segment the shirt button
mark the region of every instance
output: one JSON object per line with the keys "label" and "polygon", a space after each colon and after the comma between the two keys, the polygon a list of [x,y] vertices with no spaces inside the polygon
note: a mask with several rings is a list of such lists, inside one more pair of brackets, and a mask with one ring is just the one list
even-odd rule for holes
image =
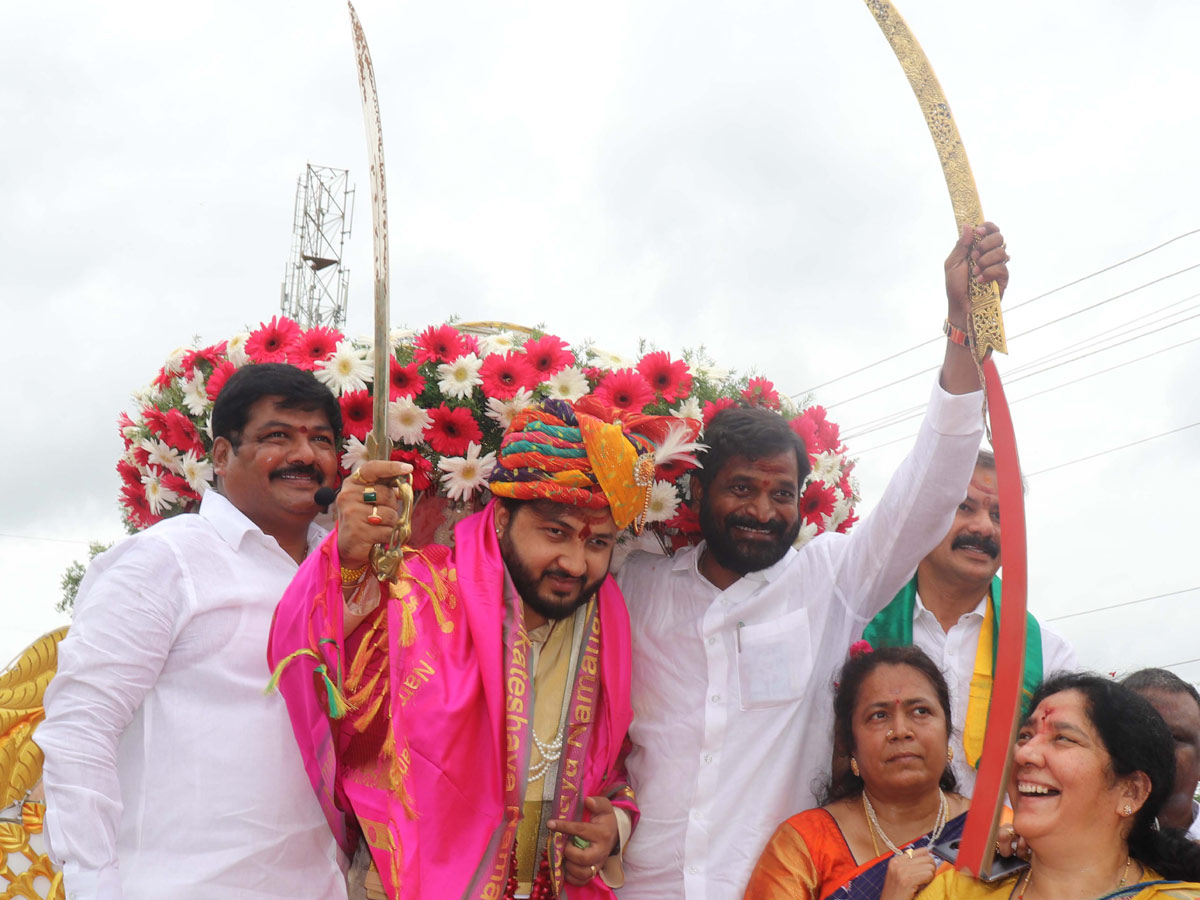
{"label": "shirt button", "polygon": [[721,699],[721,695],[717,694],[713,694],[710,700],[714,703],[719,703]]}
{"label": "shirt button", "polygon": [[693,865],[689,867],[689,873],[694,875],[697,874],[699,870],[697,866]]}
{"label": "shirt button", "polygon": [[711,646],[715,644],[716,642],[716,637],[709,637],[707,641],[707,644]]}
{"label": "shirt button", "polygon": [[704,762],[707,763],[711,763],[713,759],[713,758],[710,754],[706,754],[704,757]]}

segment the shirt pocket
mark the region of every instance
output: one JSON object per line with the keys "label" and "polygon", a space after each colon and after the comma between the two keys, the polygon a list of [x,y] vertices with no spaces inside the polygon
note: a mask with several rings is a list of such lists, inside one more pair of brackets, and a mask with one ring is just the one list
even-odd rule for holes
{"label": "shirt pocket", "polygon": [[813,652],[807,612],[801,609],[769,622],[738,626],[736,647],[740,709],[745,710],[772,708],[795,702],[803,697],[811,677]]}

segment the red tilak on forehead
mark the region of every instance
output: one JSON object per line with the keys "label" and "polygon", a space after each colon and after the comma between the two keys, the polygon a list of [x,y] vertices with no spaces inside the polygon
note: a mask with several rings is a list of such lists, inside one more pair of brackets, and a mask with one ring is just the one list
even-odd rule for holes
{"label": "red tilak on forehead", "polygon": [[585,540],[592,534],[590,525],[585,524],[580,531],[579,536],[581,539]]}
{"label": "red tilak on forehead", "polygon": [[1038,725],[1039,732],[1043,732],[1048,730],[1050,726],[1050,717],[1055,713],[1056,709],[1052,707],[1045,707],[1040,716],[1040,721]]}

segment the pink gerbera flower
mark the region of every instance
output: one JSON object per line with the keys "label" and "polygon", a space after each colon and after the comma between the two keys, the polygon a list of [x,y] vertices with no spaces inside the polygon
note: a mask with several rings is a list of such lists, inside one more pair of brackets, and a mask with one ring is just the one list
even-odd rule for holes
{"label": "pink gerbera flower", "polygon": [[445,324],[435,328],[432,325],[414,339],[414,357],[418,364],[429,362],[439,363],[452,361],[465,353],[461,333],[451,325]]}
{"label": "pink gerbera flower", "polygon": [[540,376],[540,381],[544,381],[561,370],[574,364],[575,360],[566,343],[555,335],[545,335],[539,339],[526,341],[522,348],[530,365]]}
{"label": "pink gerbera flower", "polygon": [[738,407],[737,402],[731,398],[723,397],[713,401],[706,402],[702,411],[703,427],[707,428],[715,416],[723,410]]}
{"label": "pink gerbera flower", "polygon": [[339,399],[342,413],[344,435],[356,437],[363,440],[371,429],[373,420],[373,411],[371,394],[364,390],[345,392]]}
{"label": "pink gerbera flower", "polygon": [[661,395],[665,401],[672,402],[687,395],[691,392],[692,377],[688,371],[688,365],[682,360],[672,361],[667,351],[657,351],[645,355],[637,365],[638,372],[642,374],[653,390]]}
{"label": "pink gerbera flower", "polygon": [[780,398],[772,382],[762,376],[751,378],[746,389],[742,392],[742,396],[752,405],[775,410],[780,409]]}
{"label": "pink gerbera flower", "polygon": [[403,366],[393,357],[390,362],[390,373],[389,400],[415,397],[425,389],[425,379],[420,374],[418,365],[414,362]]}
{"label": "pink gerbera flower", "polygon": [[619,409],[641,412],[644,407],[654,401],[655,395],[644,377],[634,370],[628,368],[610,372],[593,392],[596,399],[609,406]]}
{"label": "pink gerbera flower", "polygon": [[316,363],[323,361],[332,356],[338,345],[345,337],[339,330],[322,326],[315,326],[302,334],[297,342],[295,350],[288,355],[288,362],[297,367],[309,371],[314,370]]}
{"label": "pink gerbera flower", "polygon": [[438,407],[428,410],[430,421],[424,432],[427,441],[435,452],[444,456],[464,456],[471,442],[482,443],[482,433],[470,410],[464,407],[451,408],[442,403]]}
{"label": "pink gerbera flower", "polygon": [[281,363],[287,361],[290,354],[294,352],[300,340],[300,328],[295,322],[285,317],[276,316],[267,323],[262,323],[258,329],[250,333],[245,345],[245,351],[251,360],[259,363],[272,362]]}
{"label": "pink gerbera flower", "polygon": [[207,395],[210,401],[215,401],[228,379],[237,371],[237,367],[231,362],[226,360],[215,369],[208,379],[205,385]]}
{"label": "pink gerbera flower", "polygon": [[503,354],[495,353],[488,356],[481,365],[479,372],[484,392],[487,396],[503,400],[511,399],[521,388],[534,388],[540,379],[538,374],[524,354],[510,351]]}

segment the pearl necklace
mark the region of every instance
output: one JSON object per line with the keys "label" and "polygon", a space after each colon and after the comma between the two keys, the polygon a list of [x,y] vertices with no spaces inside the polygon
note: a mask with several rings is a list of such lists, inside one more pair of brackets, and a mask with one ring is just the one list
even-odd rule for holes
{"label": "pearl necklace", "polygon": [[528,781],[534,781],[543,776],[553,764],[560,759],[563,745],[563,730],[561,725],[553,741],[548,744],[543,742],[537,735],[531,724],[530,731],[535,745],[538,749],[541,757],[540,761],[529,769]]}
{"label": "pearl necklace", "polygon": [[[872,832],[872,836],[877,833],[889,850],[896,855],[903,852],[893,843],[882,829],[879,823],[873,806],[870,801],[864,788],[862,795],[862,800],[865,814]],[[929,844],[935,843],[940,836],[946,824],[948,817],[948,803],[943,792],[939,787],[939,806],[933,829],[929,835]]]}

